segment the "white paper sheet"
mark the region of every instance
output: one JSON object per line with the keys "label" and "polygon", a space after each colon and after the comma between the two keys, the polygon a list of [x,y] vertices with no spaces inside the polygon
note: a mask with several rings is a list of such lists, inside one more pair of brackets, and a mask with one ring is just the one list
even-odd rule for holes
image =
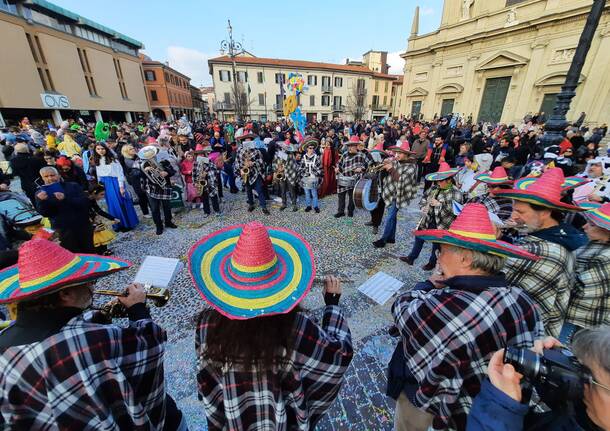
{"label": "white paper sheet", "polygon": [[385,304],[403,285],[403,282],[383,272],[378,272],[370,278],[358,288],[358,290],[381,305]]}
{"label": "white paper sheet", "polygon": [[135,277],[134,282],[161,288],[168,288],[171,284],[182,267],[182,264],[179,259],[154,256],[146,256]]}

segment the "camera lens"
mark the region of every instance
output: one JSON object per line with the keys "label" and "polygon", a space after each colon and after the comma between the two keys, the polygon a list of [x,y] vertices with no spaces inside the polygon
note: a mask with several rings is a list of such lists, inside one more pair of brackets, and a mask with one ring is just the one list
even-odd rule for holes
{"label": "camera lens", "polygon": [[530,380],[535,380],[538,376],[540,372],[540,358],[536,353],[526,349],[521,349],[513,347],[506,347],[504,354],[503,363],[510,364],[515,368],[515,370]]}

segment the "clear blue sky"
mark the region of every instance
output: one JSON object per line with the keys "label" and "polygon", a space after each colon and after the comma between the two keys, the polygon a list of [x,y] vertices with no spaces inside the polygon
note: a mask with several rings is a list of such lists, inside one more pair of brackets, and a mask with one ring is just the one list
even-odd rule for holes
{"label": "clear blue sky", "polygon": [[169,61],[171,66],[191,77],[194,85],[211,84],[207,66],[207,58],[219,55],[219,44],[227,35],[227,18],[231,19],[235,39],[243,42],[245,48],[257,56],[343,63],[345,58],[360,59],[362,54],[370,49],[389,51],[392,72],[399,72],[401,61],[396,54],[405,50],[415,7],[420,5],[420,34],[432,31],[439,27],[443,0],[352,0],[264,1],[255,2],[243,0],[226,1],[190,0],[161,1],[157,0],[107,0],[98,2],[77,0],[50,0],[58,5],[143,42],[146,48],[144,52],[155,60]]}

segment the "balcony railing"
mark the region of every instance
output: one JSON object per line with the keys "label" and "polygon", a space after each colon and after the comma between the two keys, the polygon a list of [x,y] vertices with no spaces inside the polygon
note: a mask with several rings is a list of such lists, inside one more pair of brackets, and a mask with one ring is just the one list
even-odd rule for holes
{"label": "balcony railing", "polygon": [[231,102],[217,102],[214,104],[214,108],[216,111],[220,111],[233,110],[234,108],[234,104]]}
{"label": "balcony railing", "polygon": [[332,93],[332,87],[333,86],[324,84],[321,86],[323,94],[324,93]]}
{"label": "balcony railing", "polygon": [[372,105],[371,108],[374,111],[386,111],[390,109],[389,105]]}
{"label": "balcony railing", "polygon": [[345,106],[343,105],[333,105],[332,110],[335,112],[341,112],[345,111]]}
{"label": "balcony railing", "polygon": [[283,111],[283,105],[281,104],[274,104],[273,106],[273,110],[276,111]]}

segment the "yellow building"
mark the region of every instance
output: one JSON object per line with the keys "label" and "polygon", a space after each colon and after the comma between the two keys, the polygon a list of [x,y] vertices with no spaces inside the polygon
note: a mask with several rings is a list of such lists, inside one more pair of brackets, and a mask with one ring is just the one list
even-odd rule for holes
{"label": "yellow building", "polygon": [[[432,33],[419,35],[419,14],[416,10],[406,52],[400,55],[405,60],[402,102],[398,113],[404,115],[420,115],[427,119],[449,113],[459,113],[474,120],[512,122],[521,121],[525,114],[543,111],[550,116],[556,95],[564,81],[587,16],[592,4],[592,0],[445,0],[440,28]],[[610,16],[608,4],[603,15],[583,69],[580,83],[567,119],[575,119],[583,110],[587,115],[585,123],[594,125],[610,121],[610,62],[607,57],[610,50]]]}
{"label": "yellow building", "polygon": [[0,56],[2,63],[0,70],[0,122],[12,123],[27,115],[31,121],[49,120],[57,125],[66,117],[81,117],[87,121],[99,120],[132,121],[134,114],[143,114],[149,111],[138,50],[144,46],[137,41],[44,0],[0,0]]}

